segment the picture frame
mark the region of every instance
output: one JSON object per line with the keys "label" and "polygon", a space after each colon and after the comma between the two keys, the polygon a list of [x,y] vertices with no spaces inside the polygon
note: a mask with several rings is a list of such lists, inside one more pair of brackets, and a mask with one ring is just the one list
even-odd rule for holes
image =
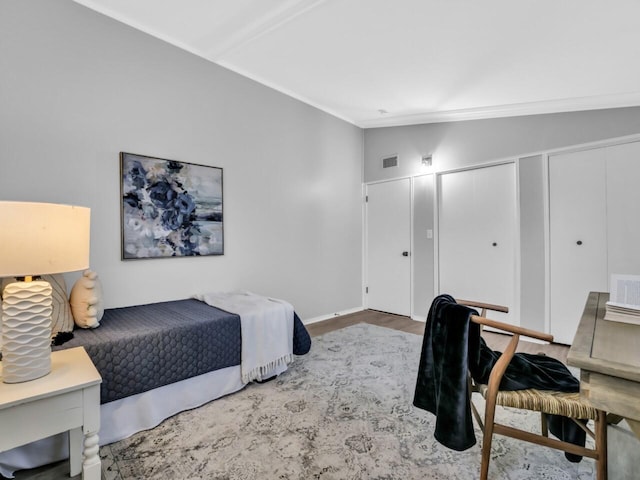
{"label": "picture frame", "polygon": [[121,260],[219,255],[224,255],[223,202],[223,168],[215,167],[124,152],[120,152],[121,238]]}

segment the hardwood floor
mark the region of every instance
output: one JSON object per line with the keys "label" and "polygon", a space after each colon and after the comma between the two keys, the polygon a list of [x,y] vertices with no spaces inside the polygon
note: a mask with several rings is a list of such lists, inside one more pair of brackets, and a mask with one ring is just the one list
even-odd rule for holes
{"label": "hardwood floor", "polygon": [[[307,329],[312,337],[322,335],[326,333],[360,323],[368,323],[383,327],[390,328],[422,336],[424,332],[425,323],[413,320],[407,317],[371,310],[367,310],[340,316],[327,320],[307,325]],[[61,462],[51,466],[47,466],[36,469],[16,472],[16,480],[48,480],[69,479],[69,470],[67,462]],[[520,340],[518,351],[530,353],[538,353],[543,352],[547,355],[558,359],[566,364],[566,357],[569,349],[566,345],[554,344],[541,344]],[[492,349],[502,351],[509,340],[510,336],[484,331],[483,336],[487,343]],[[73,478],[78,479],[82,477],[78,476]]]}
{"label": "hardwood floor", "polygon": [[[425,323],[413,320],[407,317],[371,310],[364,311],[346,315],[308,325],[307,329],[312,336],[317,336],[335,330],[359,323],[368,323],[423,336]],[[569,347],[561,344],[542,344],[521,338],[517,351],[536,354],[542,353],[566,363]],[[507,335],[484,331],[483,338],[492,349],[502,351],[507,344],[511,337]]]}
{"label": "hardwood floor", "polygon": [[318,336],[331,331],[336,330],[360,323],[367,323],[403,331],[420,335],[424,335],[424,322],[415,321],[407,317],[371,310],[365,310],[356,313],[340,316],[327,320],[307,325],[305,325],[311,336]]}

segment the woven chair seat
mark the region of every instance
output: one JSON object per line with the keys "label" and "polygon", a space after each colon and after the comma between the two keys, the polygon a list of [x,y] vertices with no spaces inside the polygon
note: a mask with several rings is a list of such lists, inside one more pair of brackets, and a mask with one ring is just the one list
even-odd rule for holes
{"label": "woven chair seat", "polygon": [[[499,391],[497,396],[496,403],[502,406],[537,411],[545,413],[565,416],[580,419],[597,419],[597,410],[586,400],[581,398],[579,393],[569,393],[531,389],[511,391]],[[487,385],[480,384],[475,386],[478,392],[485,398],[488,389]]]}

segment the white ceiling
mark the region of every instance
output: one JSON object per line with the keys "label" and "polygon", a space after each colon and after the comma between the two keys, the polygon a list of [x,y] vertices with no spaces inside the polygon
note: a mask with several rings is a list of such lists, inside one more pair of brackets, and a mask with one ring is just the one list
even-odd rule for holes
{"label": "white ceiling", "polygon": [[362,127],[386,126],[640,105],[640,1],[634,0],[232,0],[74,0],[86,6]]}

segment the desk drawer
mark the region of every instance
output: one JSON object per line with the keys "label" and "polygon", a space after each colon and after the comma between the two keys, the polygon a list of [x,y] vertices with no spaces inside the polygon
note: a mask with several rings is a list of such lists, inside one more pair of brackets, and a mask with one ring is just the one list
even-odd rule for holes
{"label": "desk drawer", "polygon": [[632,381],[593,372],[583,372],[581,376],[581,393],[593,403],[597,408],[629,418],[640,421],[640,384]]}

